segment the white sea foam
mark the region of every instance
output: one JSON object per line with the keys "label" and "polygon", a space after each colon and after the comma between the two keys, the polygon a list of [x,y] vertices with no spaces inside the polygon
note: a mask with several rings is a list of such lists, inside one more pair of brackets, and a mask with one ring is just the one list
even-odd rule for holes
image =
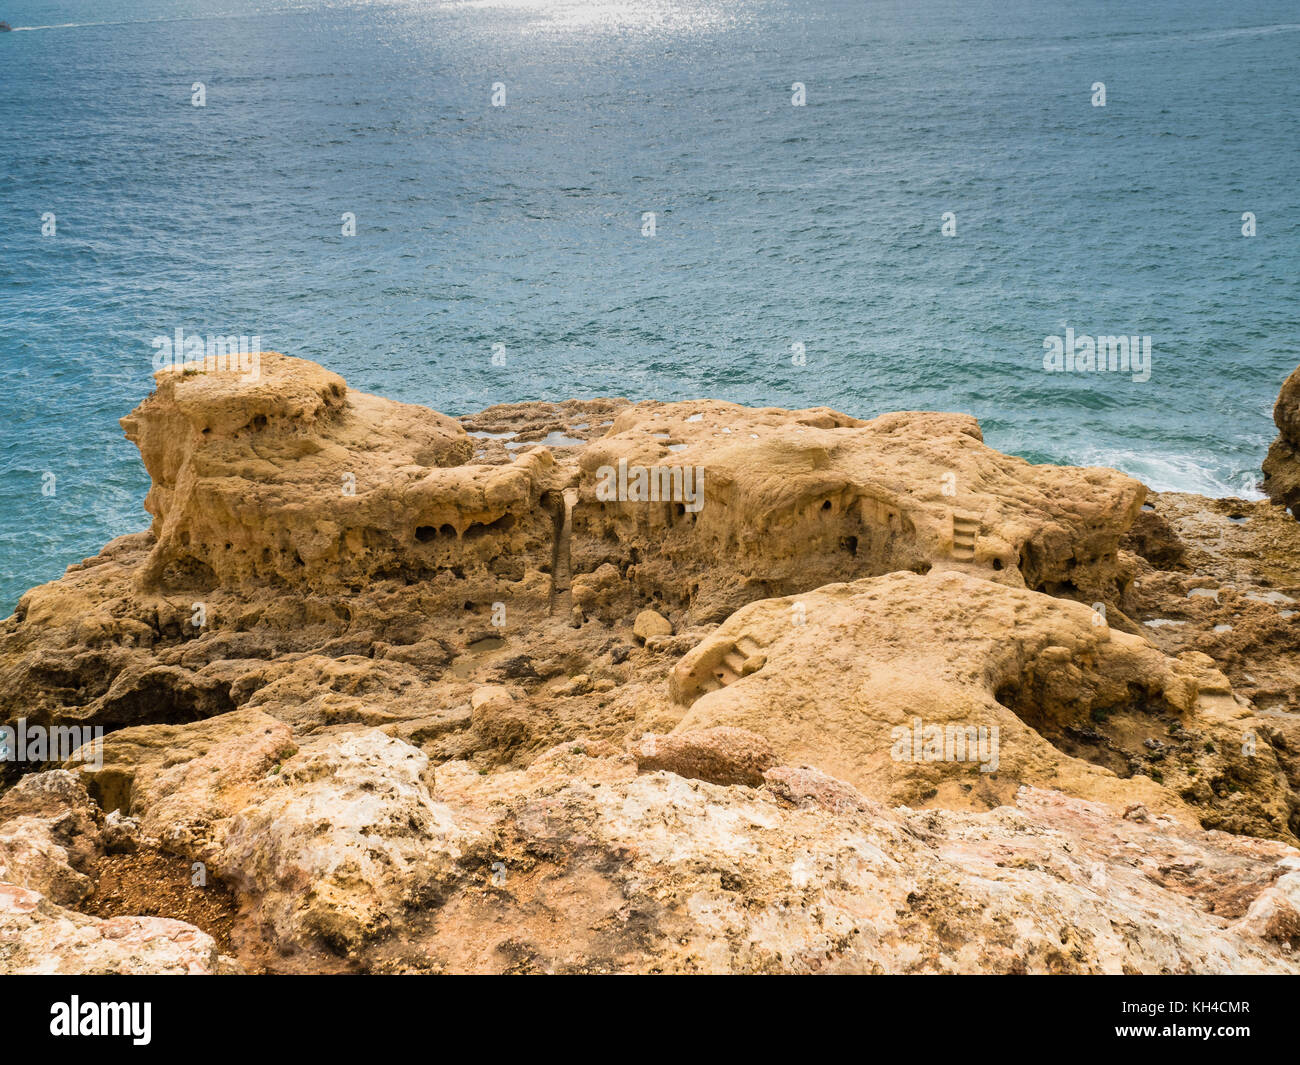
{"label": "white sea foam", "polygon": [[1239,498],[1249,500],[1262,500],[1266,496],[1259,488],[1260,470],[1234,470],[1223,464],[1214,464],[1186,455],[1159,455],[1123,448],[1109,449],[1089,449],[1072,461],[1080,465],[1111,467],[1138,479],[1154,491],[1188,492],[1214,498]]}

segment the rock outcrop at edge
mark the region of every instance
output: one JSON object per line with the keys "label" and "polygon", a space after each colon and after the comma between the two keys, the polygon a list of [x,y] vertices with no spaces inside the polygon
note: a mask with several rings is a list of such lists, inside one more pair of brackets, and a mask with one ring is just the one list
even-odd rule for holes
{"label": "rock outcrop at edge", "polygon": [[[0,934],[0,968],[21,969],[44,948],[65,966],[113,966],[90,943],[98,918],[40,908],[82,905],[110,840],[204,864],[239,903],[232,943],[242,966],[281,971],[1294,971],[1300,735],[1277,696],[1300,671],[1300,648],[1286,627],[1296,531],[1226,509],[1209,545],[1194,535],[1211,514],[1159,497],[1115,471],[1033,466],[985,448],[973,418],[909,412],[863,422],[832,411],[752,410],[718,402],[514,404],[458,420],[356,392],[315,364],[266,353],[259,381],[198,370],[160,376],[158,390],[123,422],[150,469],[152,525],[28,594],[0,629],[0,719],[108,727],[104,765],[69,764],[94,801],[65,795],[68,773],[32,774],[0,798],[0,874],[42,902],[15,908]],[[996,722],[1006,740],[995,774],[975,762],[893,757],[894,733],[920,705],[927,725]],[[682,468],[703,469],[701,509],[674,498],[607,498],[597,485],[609,470]],[[230,971],[207,937],[185,961],[145,951],[140,965],[168,971]],[[129,943],[180,935],[171,925],[130,925]],[[950,928],[983,913],[969,941],[953,942]]]}
{"label": "rock outcrop at edge", "polygon": [[1274,420],[1280,432],[1272,444],[1263,464],[1265,491],[1274,502],[1288,509],[1300,521],[1300,366],[1284,382],[1274,409]]}

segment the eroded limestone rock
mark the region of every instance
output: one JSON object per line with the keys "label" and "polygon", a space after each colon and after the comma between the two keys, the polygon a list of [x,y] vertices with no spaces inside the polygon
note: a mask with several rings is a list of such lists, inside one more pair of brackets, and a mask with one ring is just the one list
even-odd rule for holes
{"label": "eroded limestone rock", "polygon": [[60,907],[33,890],[0,881],[0,973],[8,975],[60,974],[65,975],[210,975],[239,973],[240,967],[233,960],[220,954],[212,937],[183,922],[160,917],[121,917],[103,920]]}
{"label": "eroded limestone rock", "polygon": [[93,891],[92,866],[103,845],[103,816],[73,773],[60,770],[27,776],[0,797],[0,881],[37,892],[57,905],[77,905]]}
{"label": "eroded limestone rock", "polygon": [[[770,740],[782,762],[806,762],[848,781],[876,799],[911,805],[985,808],[1010,802],[1020,784],[1055,787],[1072,794],[1113,802],[1136,801],[1217,827],[1295,841],[1290,827],[1296,802],[1269,743],[1250,744],[1263,723],[1207,656],[1192,651],[1170,659],[1139,636],[1113,630],[1099,612],[1073,602],[952,572],[921,576],[905,572],[825,587],[797,597],[761,601],[742,608],[676,664],[669,685],[682,715],[673,735],[725,725],[750,730]],[[1232,791],[1196,793],[1198,779],[1231,779]]]}
{"label": "eroded limestone rock", "polygon": [[217,829],[216,863],[243,899],[245,949],[263,966],[283,971],[486,972],[1298,972],[1291,921],[1298,851],[1283,844],[1201,830],[1159,813],[1135,822],[1111,807],[1024,788],[1010,805],[982,813],[889,809],[818,770],[787,766],[768,769],[760,786],[714,784],[664,771],[639,772],[636,760],[597,740],[548,750],[527,769],[482,775],[464,762],[445,762],[432,783],[417,750],[370,730],[295,757],[271,780],[256,781],[246,807]]}
{"label": "eroded limestone rock", "polygon": [[1293,516],[1300,520],[1300,366],[1284,382],[1274,409],[1274,420],[1280,433],[1272,444],[1263,464],[1265,476],[1264,489],[1274,502],[1291,510]]}
{"label": "eroded limestone rock", "polygon": [[[750,600],[897,570],[959,569],[1010,585],[1110,602],[1124,578],[1117,568],[1117,545],[1140,509],[1146,491],[1139,483],[1112,470],[1036,466],[985,447],[975,419],[957,414],[895,413],[864,422],[830,410],[752,409],[709,400],[670,404],[640,403],[620,411],[608,433],[583,450],[572,550],[578,572],[590,572],[607,563],[618,565],[643,596],[688,608],[698,620],[717,621]],[[601,499],[610,470],[634,495],[635,471],[643,469],[653,498]],[[702,469],[698,510],[673,481],[672,470]]]}
{"label": "eroded limestone rock", "polygon": [[[1033,466],[985,448],[972,418],[908,412],[863,422],[831,411],[752,410],[718,402],[511,404],[460,419],[354,392],[316,365],[265,353],[257,381],[212,372],[171,373],[124,424],[151,473],[151,531],[124,537],[24,598],[0,628],[0,720],[104,725],[104,763],[64,773],[0,764],[0,811],[0,876],[19,880],[0,940],[0,968],[50,964],[67,971],[222,969],[192,932],[129,917],[101,923],[55,906],[80,904],[96,860],[201,863],[239,902],[231,943],[247,967],[286,971],[1295,971],[1295,874],[1300,731],[1294,709],[1300,658],[1290,600],[1300,597],[1296,524],[1272,505],[1156,496],[1114,471]],[[998,728],[996,759],[916,760],[930,726]],[[601,498],[601,469],[668,469],[669,499]],[[698,497],[672,499],[672,470],[687,467]],[[105,936],[129,942],[132,961],[110,951]]]}
{"label": "eroded limestone rock", "polygon": [[741,728],[723,726],[688,731],[675,735],[646,734],[636,745],[637,767],[642,771],[666,770],[681,776],[704,780],[719,784],[747,784],[757,786],[763,782],[765,772],[776,764],[777,758],[770,744],[764,737]]}
{"label": "eroded limestone rock", "polygon": [[431,574],[439,570],[522,562],[522,556],[549,549],[554,515],[540,500],[553,485],[553,460],[548,449],[531,449],[509,467],[465,466],[473,452],[472,440],[456,420],[425,409],[349,391],[340,377],[306,361],[263,352],[257,379],[250,383],[237,372],[160,372],[156,391],[122,422],[129,438],[137,444],[154,484],[145,505],[154,517],[154,545],[141,578],[147,585],[193,587],[196,583],[228,586],[251,580],[326,586],[396,573]]}

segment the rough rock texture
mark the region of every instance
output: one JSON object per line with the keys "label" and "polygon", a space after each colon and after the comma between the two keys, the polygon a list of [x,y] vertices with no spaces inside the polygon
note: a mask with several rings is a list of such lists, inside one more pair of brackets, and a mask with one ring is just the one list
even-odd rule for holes
{"label": "rough rock texture", "polygon": [[40,973],[185,973],[196,974],[240,971],[233,959],[220,955],[212,938],[192,925],[170,918],[129,916],[103,920],[66,908],[82,904],[93,891],[96,861],[105,851],[104,817],[74,773],[60,770],[27,776],[0,798],[0,974]]}
{"label": "rough rock texture", "polygon": [[642,643],[655,636],[671,635],[673,630],[670,622],[656,611],[650,610],[644,610],[636,615],[633,625],[633,633]]}
{"label": "rough rock texture", "polygon": [[636,748],[637,766],[642,771],[665,770],[683,777],[705,780],[719,784],[741,784],[758,785],[763,782],[765,772],[777,764],[777,757],[765,737],[741,728],[723,726],[690,730],[679,735],[665,736],[649,733],[642,737]]}
{"label": "rough rock texture", "polygon": [[433,935],[489,923],[488,913],[506,914],[497,936],[482,945],[456,944],[443,957],[448,968],[496,970],[957,972],[1298,971],[1285,941],[1245,932],[1249,907],[1294,868],[1298,852],[1285,846],[1182,827],[1171,821],[1134,824],[1096,805],[1044,792],[1023,791],[1017,806],[980,815],[888,809],[856,795],[851,803],[830,787],[785,787],[782,793],[690,781],[665,772],[621,779],[614,766],[564,753],[514,779],[483,780],[454,765],[445,767],[440,792],[450,804],[483,802],[483,794],[509,796],[498,835],[505,875],[443,905]]}
{"label": "rough rock texture", "polygon": [[1263,464],[1265,491],[1274,502],[1289,509],[1296,518],[1300,520],[1300,368],[1296,368],[1284,382],[1274,409],[1274,420],[1279,430],[1279,435],[1272,444]]}
{"label": "rough rock texture", "polygon": [[[266,353],[256,380],[217,371],[168,372],[124,425],[152,476],[150,531],[122,538],[24,598],[0,628],[0,723],[104,726],[103,764],[0,764],[0,878],[10,912],[0,934],[0,972],[47,964],[70,971],[228,971],[298,972],[561,971],[1294,971],[1300,820],[1300,644],[1292,606],[1300,596],[1300,526],[1273,504],[1154,495],[1115,471],[1034,466],[989,450],[965,415],[904,412],[864,422],[830,411],[753,410],[713,401],[629,404],[619,399],[505,405],[459,419],[352,391],[321,366]],[[700,501],[608,498],[609,469],[702,469]],[[963,757],[929,758],[925,729],[960,729]]]}
{"label": "rough rock texture", "polygon": [[[1293,796],[1300,786],[1300,525],[1269,501],[1215,500],[1175,493],[1161,493],[1149,503],[1178,539],[1186,561],[1170,571],[1136,557],[1137,575],[1124,599],[1124,609],[1141,623],[1145,637],[1169,655],[1193,651],[1210,656],[1229,677],[1236,693],[1249,700],[1260,723],[1253,744],[1271,747],[1283,769]],[[1194,801],[1215,793],[1228,796],[1239,786],[1231,775],[1212,774],[1195,781],[1189,789]],[[1300,821],[1292,800],[1291,834],[1300,836]]]}
{"label": "rough rock texture", "polygon": [[[1207,656],[1193,652],[1169,659],[1141,637],[1112,630],[1096,611],[1076,603],[948,571],[927,576],[899,573],[821,588],[801,596],[753,603],[737,612],[676,664],[670,676],[672,698],[684,711],[673,735],[729,725],[765,734],[783,761],[806,761],[854,784],[874,798],[897,803],[987,807],[1011,801],[1020,783],[1055,787],[1077,795],[1120,803],[1126,798],[1175,812],[1198,777],[1227,777],[1236,785],[1231,796],[1207,795],[1196,812],[1202,825],[1294,840],[1288,826],[1297,804],[1271,747],[1262,741],[1249,756],[1241,748],[1263,724]],[[962,730],[962,748],[949,744],[958,761],[913,741],[914,724]],[[996,751],[978,759],[978,738],[965,730],[998,728]]]}
{"label": "rough rock texture", "polygon": [[[201,847],[191,834],[162,831],[210,860],[243,899],[240,948],[259,967],[288,971],[487,971],[1294,972],[1300,853],[1285,845],[1192,828],[1157,814],[1125,818],[1117,809],[1024,788],[1011,806],[984,813],[890,810],[816,769],[783,766],[767,770],[758,786],[720,786],[653,769],[597,741],[547,751],[527,769],[483,776],[461,761],[445,763],[434,784],[422,753],[373,729],[320,740],[269,773],[247,758],[223,773],[199,808],[228,810]],[[9,971],[67,967],[71,951],[92,971],[210,971],[223,965],[196,931],[174,922],[96,923],[16,893],[0,948]],[[198,756],[172,767],[175,792],[140,792],[135,801],[144,822],[193,820],[173,796],[201,796],[212,768]],[[104,939],[123,940],[135,954],[129,963],[105,953]],[[962,915],[962,937],[950,932],[956,914]]]}
{"label": "rough rock texture", "polygon": [[262,786],[219,836],[214,853],[214,867],[240,892],[257,900],[256,919],[266,926],[281,952],[313,937],[343,955],[355,953],[362,943],[391,931],[406,910],[434,902],[444,889],[466,834],[446,809],[433,802],[420,776],[429,762],[420,751],[400,741],[371,732],[348,737],[336,747],[298,755]]}
{"label": "rough rock texture", "polygon": [[[683,609],[703,621],[718,621],[747,601],[894,570],[960,569],[1015,586],[1095,600],[1112,600],[1124,578],[1116,568],[1118,542],[1139,511],[1146,489],[1113,469],[1036,466],[985,447],[977,422],[964,414],[889,413],[866,423],[824,408],[803,411],[757,410],[719,402],[640,403],[619,413],[608,433],[583,451],[572,551],[578,571],[590,572],[607,563],[617,566],[640,595]],[[601,501],[601,468],[617,470],[622,462],[627,468],[702,467],[703,504],[696,513],[677,496],[657,501]]]}
{"label": "rough rock texture", "polygon": [[126,975],[142,974],[207,975],[239,972],[238,966],[218,953],[212,937],[181,921],[154,917],[121,917],[103,920],[56,906],[38,892],[0,881],[0,973],[7,975],[35,974]]}
{"label": "rough rock texture", "polygon": [[0,880],[36,891],[58,905],[74,905],[85,899],[94,888],[89,869],[103,846],[103,815],[73,774],[64,770],[28,776],[0,797]]}
{"label": "rough rock texture", "polygon": [[394,575],[428,577],[454,568],[519,569],[528,554],[549,550],[553,517],[541,504],[554,464],[549,451],[535,448],[508,468],[463,465],[473,453],[472,440],[456,420],[422,409],[347,390],[342,379],[314,364],[269,353],[262,356],[260,377],[249,384],[233,373],[175,372],[158,374],[158,390],[122,423],[154,481],[145,506],[154,517],[154,545],[140,578],[149,586],[190,588],[255,580],[336,585]]}
{"label": "rough rock texture", "polygon": [[252,803],[217,829],[216,861],[246,901],[242,949],[260,965],[279,971],[976,972],[1300,972],[1293,954],[1298,851],[1281,844],[1197,829],[1158,815],[1128,820],[1115,810],[1045,791],[1021,790],[1015,804],[982,814],[886,808],[814,769],[774,768],[760,787],[716,785],[662,771],[639,772],[634,760],[596,743],[546,752],[527,769],[483,776],[462,762],[445,763],[433,789],[418,751],[370,730],[350,735],[333,749],[301,754],[256,786]]}
{"label": "rough rock texture", "polygon": [[226,770],[225,757],[238,764],[247,759],[273,758],[294,752],[288,738],[291,732],[285,725],[255,710],[242,710],[221,715],[187,726],[162,725],[115,730],[103,742],[99,764],[93,765],[74,757],[70,763],[102,810],[131,814],[137,793],[148,795],[169,792],[167,770],[196,760],[210,766],[217,781]]}

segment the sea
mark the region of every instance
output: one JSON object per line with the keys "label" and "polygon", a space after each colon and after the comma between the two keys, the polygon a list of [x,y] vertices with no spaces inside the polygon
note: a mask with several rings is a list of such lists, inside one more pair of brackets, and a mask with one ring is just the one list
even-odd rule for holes
{"label": "sea", "polygon": [[[718,398],[752,405],[829,406],[863,418],[898,409],[967,411],[979,418],[988,444],[1035,462],[1116,466],[1158,489],[1256,498],[1277,389],[1300,357],[1300,4],[1291,0],[431,0],[0,0],[0,167],[0,613],[116,536],[147,527],[147,475],[117,422],[150,391],[158,337],[241,335],[340,372],[351,387],[460,414],[508,401],[616,395],[636,399]],[[1152,353],[1145,369],[1055,369],[1046,356],[1067,337],[1126,336]]]}

